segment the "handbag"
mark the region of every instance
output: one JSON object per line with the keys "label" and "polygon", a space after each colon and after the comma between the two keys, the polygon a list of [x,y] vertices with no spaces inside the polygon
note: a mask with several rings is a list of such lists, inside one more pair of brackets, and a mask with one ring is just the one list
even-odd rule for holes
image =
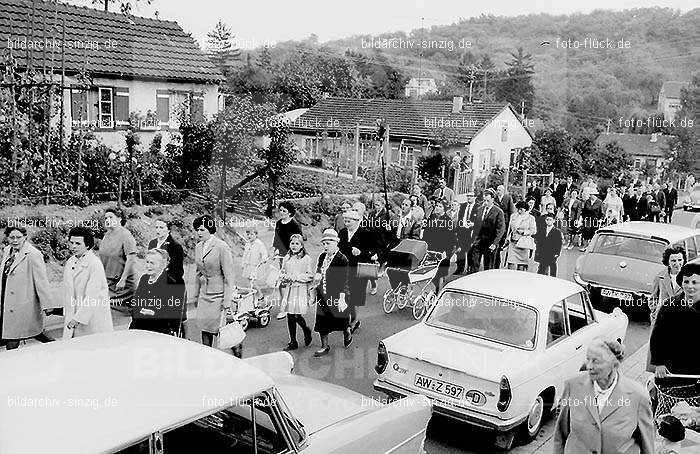
{"label": "handbag", "polygon": [[245,338],[246,334],[239,323],[236,321],[226,324],[225,310],[222,314],[222,325],[219,329],[218,338],[218,349],[223,350],[230,349],[242,343]]}
{"label": "handbag", "polygon": [[359,278],[378,279],[379,266],[380,267],[378,263],[357,263],[357,270],[356,277]]}
{"label": "handbag", "polygon": [[517,241],[515,245],[515,247],[523,249],[531,249],[529,250],[535,249],[535,244],[534,239],[530,236],[522,235]]}

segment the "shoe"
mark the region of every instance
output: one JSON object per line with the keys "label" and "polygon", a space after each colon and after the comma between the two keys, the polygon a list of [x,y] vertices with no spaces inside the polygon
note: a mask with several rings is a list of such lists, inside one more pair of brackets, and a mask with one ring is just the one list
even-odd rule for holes
{"label": "shoe", "polygon": [[371,296],[372,295],[376,295],[377,293],[377,286],[373,286],[370,291]]}
{"label": "shoe", "polygon": [[285,318],[286,318],[287,314],[286,312],[280,312],[276,317],[277,320],[281,320]]}
{"label": "shoe", "polygon": [[579,251],[581,252],[585,252],[586,250],[586,248],[580,248]]}
{"label": "shoe", "polygon": [[295,341],[294,343],[291,342],[282,350],[287,351],[291,351],[296,350],[298,349],[298,345]]}
{"label": "shoe", "polygon": [[345,332],[344,330],[343,344],[346,349],[352,342],[353,341],[352,332],[351,330],[346,330]]}
{"label": "shoe", "polygon": [[304,333],[304,342],[307,347],[312,343],[312,335],[310,330],[306,333]]}
{"label": "shoe", "polygon": [[314,352],[313,356],[316,357],[320,357],[324,356],[329,353],[330,349],[330,347],[327,347],[323,348]]}
{"label": "shoe", "polygon": [[359,329],[361,325],[361,321],[359,320],[358,319],[352,327],[351,332],[352,333],[353,333],[358,329]]}

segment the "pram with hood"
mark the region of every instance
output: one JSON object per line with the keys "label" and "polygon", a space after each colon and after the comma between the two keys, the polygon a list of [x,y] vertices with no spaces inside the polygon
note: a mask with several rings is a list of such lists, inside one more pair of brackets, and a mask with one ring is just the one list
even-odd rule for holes
{"label": "pram with hood", "polygon": [[419,240],[404,239],[397,246],[390,250],[387,256],[387,262],[386,275],[389,281],[389,288],[383,295],[383,309],[387,314],[392,312],[397,307],[401,310],[411,304],[413,316],[416,320],[421,319],[429,306],[437,298],[433,288],[429,288],[438,270],[440,262],[445,256],[443,252],[429,251],[427,243]]}

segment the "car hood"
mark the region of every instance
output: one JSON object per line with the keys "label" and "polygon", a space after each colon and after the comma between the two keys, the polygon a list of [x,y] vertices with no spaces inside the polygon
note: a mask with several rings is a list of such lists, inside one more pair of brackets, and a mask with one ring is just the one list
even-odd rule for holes
{"label": "car hood", "polygon": [[[584,280],[602,286],[609,286],[615,288],[651,293],[654,279],[664,269],[664,265],[638,259],[595,253],[586,253],[581,259],[578,270],[580,277]],[[624,263],[624,268],[620,265]]]}
{"label": "car hood", "polygon": [[393,353],[409,358],[432,363],[436,365],[459,371],[478,378],[498,383],[503,375],[511,375],[531,358],[534,352],[492,342],[468,335],[430,326],[424,323],[419,323],[384,340],[389,356]]}
{"label": "car hood", "polygon": [[285,374],[283,375],[273,375],[276,387],[289,407],[291,412],[303,425],[308,434],[312,434],[327,427],[360,414],[368,412],[381,407],[379,401],[337,385],[297,375]]}

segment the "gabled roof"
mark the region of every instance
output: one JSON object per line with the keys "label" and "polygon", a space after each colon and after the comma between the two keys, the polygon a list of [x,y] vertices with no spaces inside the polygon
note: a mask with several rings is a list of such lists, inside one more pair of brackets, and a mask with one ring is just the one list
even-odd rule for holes
{"label": "gabled roof", "polygon": [[604,146],[615,141],[627,154],[635,156],[646,156],[660,158],[665,157],[665,152],[671,139],[676,136],[656,134],[656,142],[651,142],[652,134],[613,133],[608,134],[601,134],[596,141],[599,145]]}
{"label": "gabled roof", "polygon": [[[468,143],[484,127],[503,111],[512,108],[509,103],[464,103],[462,110],[458,113],[452,113],[453,101],[432,101],[408,99],[370,99],[331,97],[323,99],[298,118],[292,125],[293,129],[299,132],[310,132],[326,130],[351,129],[358,125],[365,127],[375,127],[377,118],[384,118],[390,129],[390,137],[397,137],[430,140],[435,140],[446,134],[464,143]],[[452,125],[446,128],[445,124]]]}
{"label": "gabled roof", "polygon": [[[46,54],[47,70],[51,65],[51,47],[54,49],[54,66],[56,71],[61,70],[62,21],[65,21],[65,63],[67,73],[72,74],[82,70],[87,55],[87,70],[94,76],[124,78],[165,79],[189,82],[212,82],[220,80],[222,76],[193,39],[176,22],[145,18],[58,3],[55,10],[53,2],[22,0],[0,0],[0,53],[8,46],[8,40],[44,44],[44,20],[46,24],[46,38],[51,43],[55,37],[57,44],[48,48]],[[27,67],[26,50],[19,49],[12,52],[21,68]],[[35,48],[33,55],[34,69],[43,69],[43,51]],[[35,8],[34,19],[34,31],[27,36],[28,24],[31,31],[33,4]],[[51,32],[55,23],[57,28],[56,33]],[[106,41],[114,45],[105,46]]]}
{"label": "gabled roof", "polygon": [[680,99],[681,93],[681,89],[688,87],[689,83],[680,81],[665,81],[662,86],[661,91],[667,99],[669,98]]}

